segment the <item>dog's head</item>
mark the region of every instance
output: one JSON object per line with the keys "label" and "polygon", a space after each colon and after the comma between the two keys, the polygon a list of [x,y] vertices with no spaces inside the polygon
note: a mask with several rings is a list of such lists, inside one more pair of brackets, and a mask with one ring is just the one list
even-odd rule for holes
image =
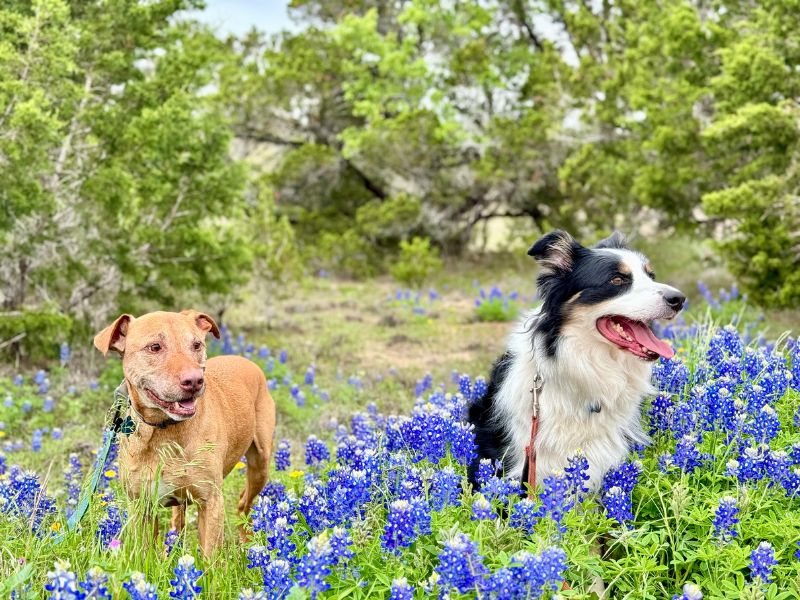
{"label": "dog's head", "polygon": [[220,333],[216,323],[207,315],[191,309],[180,313],[162,312],[149,313],[137,318],[124,313],[94,337],[94,345],[105,355],[112,350],[122,355],[124,373],[127,380],[134,389],[138,400],[144,407],[159,410],[174,420],[186,420],[196,413],[196,402],[205,389],[204,376],[206,357],[205,336],[210,332],[219,339]]}
{"label": "dog's head", "polygon": [[590,248],[584,247],[564,231],[553,231],[537,241],[527,252],[539,262],[541,270],[537,280],[539,294],[543,301],[541,329],[545,332],[548,354],[554,354],[558,337],[565,334],[593,336],[623,351],[645,360],[654,360],[661,356],[669,359],[674,353],[670,346],[656,337],[650,327],[652,321],[658,319],[671,319],[681,310],[685,302],[685,296],[677,289],[655,281],[655,274],[647,258],[628,247],[625,238],[617,232]]}

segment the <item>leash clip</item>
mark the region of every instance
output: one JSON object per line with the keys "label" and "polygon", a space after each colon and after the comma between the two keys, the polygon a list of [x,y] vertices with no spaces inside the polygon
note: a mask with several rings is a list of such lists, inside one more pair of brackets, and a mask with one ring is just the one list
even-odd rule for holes
{"label": "leash clip", "polygon": [[535,419],[538,415],[539,409],[539,400],[538,396],[543,386],[543,379],[539,373],[536,373],[534,377],[533,386],[530,391],[532,396],[533,404],[533,416]]}

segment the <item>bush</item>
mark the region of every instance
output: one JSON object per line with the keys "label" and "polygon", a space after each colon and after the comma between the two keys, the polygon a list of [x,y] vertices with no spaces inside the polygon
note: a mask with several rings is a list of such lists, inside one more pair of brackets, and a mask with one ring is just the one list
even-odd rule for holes
{"label": "bush", "polygon": [[475,300],[475,309],[477,320],[485,322],[507,322],[516,319],[519,313],[518,293],[513,291],[506,295],[497,287],[492,287],[487,294],[482,288],[480,291],[480,297]]}
{"label": "bush", "polygon": [[53,310],[23,310],[4,314],[0,314],[0,343],[6,342],[18,336],[23,336],[19,340],[0,349],[2,353],[13,358],[24,357],[34,362],[59,357],[59,343],[69,339],[73,326],[73,320],[68,316]]}
{"label": "bush", "polygon": [[392,276],[400,282],[413,287],[419,287],[431,276],[442,269],[442,264],[438,250],[430,245],[430,240],[426,238],[415,237],[410,241],[400,241],[400,254],[398,260],[390,269]]}

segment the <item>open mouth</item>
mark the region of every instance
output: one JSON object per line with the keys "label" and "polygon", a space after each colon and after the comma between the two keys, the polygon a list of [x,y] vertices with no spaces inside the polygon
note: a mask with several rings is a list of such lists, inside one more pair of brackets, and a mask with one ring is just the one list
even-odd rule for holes
{"label": "open mouth", "polygon": [[170,402],[162,400],[151,390],[146,388],[145,391],[150,400],[170,414],[178,416],[189,417],[193,416],[196,411],[196,398],[192,398],[188,399]]}
{"label": "open mouth", "polygon": [[616,315],[602,317],[596,321],[596,326],[601,335],[620,348],[629,352],[640,358],[650,361],[656,360],[659,356],[669,360],[674,354],[674,349],[664,341],[658,339],[646,323],[629,319],[625,317]]}

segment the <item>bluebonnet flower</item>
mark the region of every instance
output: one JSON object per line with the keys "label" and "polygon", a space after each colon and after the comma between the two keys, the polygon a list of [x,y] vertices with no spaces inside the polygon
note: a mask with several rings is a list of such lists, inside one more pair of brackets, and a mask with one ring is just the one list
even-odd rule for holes
{"label": "bluebonnet flower", "polygon": [[477,455],[475,447],[475,441],[474,424],[461,422],[454,425],[451,435],[451,452],[455,460],[464,465],[471,463]]}
{"label": "bluebonnet flower", "polygon": [[528,598],[538,598],[544,593],[548,595],[557,590],[563,580],[563,573],[566,569],[566,554],[561,548],[552,547],[544,550],[539,557],[528,552],[524,551],[516,553],[512,558],[512,564],[510,569],[513,579],[513,588],[520,591],[519,597]]}
{"label": "bluebonnet flower", "polygon": [[753,422],[744,430],[748,433],[754,436],[755,440],[760,443],[768,443],[778,435],[780,428],[780,422],[776,412],[771,406],[765,404],[756,414]]}
{"label": "bluebonnet flower", "polygon": [[312,466],[319,466],[321,463],[330,459],[330,453],[326,444],[320,440],[314,435],[310,435],[307,440],[305,450],[305,464]]}
{"label": "bluebonnet flower", "polygon": [[608,516],[616,520],[623,525],[629,520],[633,519],[632,509],[632,505],[630,497],[623,489],[618,486],[613,486],[603,494],[603,503],[606,509]]}
{"label": "bluebonnet flower", "polygon": [[475,401],[480,400],[485,394],[488,388],[488,385],[484,377],[478,376],[475,380],[471,392],[470,400]]}
{"label": "bluebonnet flower", "polygon": [[493,509],[492,504],[482,495],[479,493],[473,502],[471,520],[494,520],[497,516]]}
{"label": "bluebonnet flower", "polygon": [[267,600],[267,596],[264,591],[260,591],[256,592],[250,588],[242,589],[238,597],[238,600]]}
{"label": "bluebonnet flower", "polygon": [[278,359],[281,364],[285,364],[287,362],[288,358],[288,354],[287,350],[283,349],[281,349],[279,353],[279,355]]}
{"label": "bluebonnet flower", "polygon": [[574,495],[577,501],[580,502],[585,494],[589,491],[585,484],[590,478],[588,473],[589,467],[588,458],[579,450],[576,454],[568,458],[567,466],[564,470],[568,488],[570,493]]}
{"label": "bluebonnet flower", "polygon": [[720,501],[715,513],[715,517],[713,523],[715,530],[715,535],[724,542],[727,542],[738,536],[736,525],[740,522],[737,517],[739,510],[736,499],[731,496],[724,496]]}
{"label": "bluebonnet flower", "polygon": [[24,377],[20,374],[16,374],[13,380],[13,384],[16,386],[22,386],[24,382]]}
{"label": "bluebonnet flower", "polygon": [[129,580],[123,583],[123,587],[128,593],[132,600],[158,600],[158,595],[156,590],[156,586],[147,582],[144,574],[140,572],[133,572]]}
{"label": "bluebonnet flower", "polygon": [[65,367],[68,363],[70,359],[71,353],[70,348],[68,343],[64,342],[60,346],[59,350],[60,358],[60,363],[62,367]]}
{"label": "bluebonnet flower", "polygon": [[796,468],[788,469],[781,482],[788,497],[793,498],[800,497],[800,469]]}
{"label": "bluebonnet flower", "polygon": [[336,526],[331,530],[330,541],[331,553],[333,564],[337,565],[345,563],[351,559],[355,554],[352,548],[352,540],[349,531],[343,527]]}
{"label": "bluebonnet flower", "polygon": [[304,383],[307,385],[313,385],[315,381],[315,376],[316,372],[315,367],[312,363],[307,369],[304,378]]}
{"label": "bluebonnet flower", "polygon": [[84,600],[111,600],[112,597],[107,587],[109,576],[100,568],[95,566],[89,569],[85,579],[79,585],[85,594]]}
{"label": "bluebonnet flower", "polygon": [[441,584],[446,590],[454,586],[459,593],[477,592],[480,588],[488,570],[483,563],[483,557],[479,554],[477,544],[470,539],[466,534],[458,533],[454,538],[445,542],[444,548],[438,555],[439,563],[435,570],[439,576]]}
{"label": "bluebonnet flower", "polygon": [[702,600],[703,594],[700,587],[693,583],[686,583],[683,587],[682,594],[678,595],[673,595],[672,600]]}
{"label": "bluebonnet flower", "polygon": [[529,535],[533,534],[535,526],[539,519],[539,514],[535,504],[531,499],[526,498],[522,498],[514,504],[511,515],[508,523],[513,527],[523,530]]}
{"label": "bluebonnet flower", "polygon": [[800,560],[800,541],[797,541],[796,544],[798,548],[794,554],[794,556],[796,559]]}
{"label": "bluebonnet flower", "polygon": [[488,482],[490,478],[496,474],[498,468],[497,463],[488,458],[480,459],[475,478],[477,482],[482,485]]}
{"label": "bluebonnet flower", "polygon": [[44,398],[43,402],[43,406],[42,410],[46,413],[49,413],[53,411],[55,404],[55,400],[49,395]]}
{"label": "bluebonnet flower", "polygon": [[563,515],[572,507],[573,503],[569,495],[568,483],[564,474],[558,474],[545,477],[543,483],[543,490],[539,496],[541,503],[538,514],[541,519],[548,516],[554,521],[560,533],[565,533],[566,527],[563,523]]}
{"label": "bluebonnet flower", "polygon": [[78,456],[75,452],[69,455],[69,468],[65,469],[64,473],[64,477],[66,492],[66,502],[67,506],[66,511],[67,517],[71,516],[78,502],[81,490],[81,485],[83,477],[82,466]]}
{"label": "bluebonnet flower", "polygon": [[32,452],[38,452],[41,450],[43,438],[43,433],[40,429],[36,429],[32,432],[31,447]]}
{"label": "bluebonnet flower", "polygon": [[174,571],[175,578],[169,581],[173,589],[170,592],[170,597],[182,600],[186,600],[197,597],[202,589],[196,582],[204,572],[195,568],[195,558],[188,554],[178,558],[178,564]]}
{"label": "bluebonnet flower", "polygon": [[62,429],[58,427],[54,427],[51,432],[51,439],[55,440],[59,440],[63,439],[63,431]]}
{"label": "bluebonnet flower", "polygon": [[471,398],[472,386],[471,379],[468,375],[464,374],[460,376],[458,384],[459,384],[459,390],[462,396],[466,398]]}
{"label": "bluebonnet flower", "polygon": [[167,555],[170,555],[177,548],[181,548],[180,533],[175,529],[170,529],[165,535],[164,540],[164,544],[165,550]]}
{"label": "bluebonnet flower", "polygon": [[121,512],[119,507],[115,504],[113,493],[109,492],[102,497],[101,505],[106,507],[106,514],[99,520],[96,532],[96,537],[104,548],[108,547],[111,541],[118,538],[123,526],[123,520],[127,518],[124,512]]}
{"label": "bluebonnet flower", "polygon": [[642,464],[637,460],[632,462],[626,462],[615,468],[610,470],[604,477],[602,489],[610,489],[610,487],[617,486],[627,493],[631,493],[638,482],[639,475],[642,473]]}
{"label": "bluebonnet flower", "polygon": [[498,500],[506,505],[522,492],[522,488],[520,483],[517,479],[500,477],[493,475],[481,488],[481,492],[485,497],[491,501]]}
{"label": "bluebonnet flower", "polygon": [[696,435],[685,435],[677,442],[675,452],[672,459],[673,463],[679,467],[688,474],[693,472],[702,465],[702,458],[697,446],[698,440]]}
{"label": "bluebonnet flower", "polygon": [[316,598],[319,593],[329,589],[330,585],[325,580],[331,573],[331,567],[335,562],[329,538],[326,532],[311,538],[307,545],[307,552],[302,558],[297,570],[297,583],[309,591],[312,600]]}
{"label": "bluebonnet flower", "polygon": [[461,484],[461,478],[453,467],[447,466],[440,470],[435,471],[432,479],[430,491],[430,499],[433,510],[440,511],[446,506],[451,505],[456,506],[460,506]]}
{"label": "bluebonnet flower", "polygon": [[395,500],[390,505],[387,520],[382,538],[382,545],[385,550],[398,554],[401,548],[410,546],[415,538],[415,522],[411,503],[406,500]]}
{"label": "bluebonnet flower", "polygon": [[85,594],[79,589],[76,574],[69,570],[70,563],[66,561],[57,561],[54,566],[54,570],[47,573],[48,582],[45,586],[45,590],[50,593],[49,599],[57,600],[65,599],[76,600],[84,600]]}
{"label": "bluebonnet flower", "polygon": [[258,358],[262,359],[266,359],[271,356],[271,351],[268,347],[264,346],[261,346],[258,351]]}
{"label": "bluebonnet flower", "polygon": [[658,433],[664,433],[669,430],[674,406],[670,393],[659,392],[652,401],[647,414],[649,421],[649,435],[653,436]]}
{"label": "bluebonnet flower", "polygon": [[415,397],[419,398],[427,391],[432,388],[433,380],[433,376],[428,372],[424,377],[416,382],[415,387]]}
{"label": "bluebonnet flower", "polygon": [[770,542],[762,541],[756,549],[752,551],[750,557],[751,561],[749,566],[750,572],[750,577],[752,581],[760,580],[764,584],[772,583],[771,576],[773,568],[777,563],[774,554],[774,550]]}
{"label": "bluebonnet flower", "polygon": [[296,546],[291,540],[294,530],[286,517],[277,517],[267,535],[267,544],[270,550],[274,550],[278,557],[287,558],[296,550]]}
{"label": "bluebonnet flower", "polygon": [[291,461],[291,443],[286,439],[281,439],[277,446],[275,454],[275,458],[276,470],[281,471],[285,471],[290,467]]}
{"label": "bluebonnet flower", "polygon": [[324,488],[321,482],[317,483],[311,483],[307,484],[298,503],[298,509],[313,532],[317,532],[326,528],[329,524],[329,507],[324,494]]}
{"label": "bluebonnet flower", "polygon": [[414,596],[414,588],[410,585],[405,577],[401,577],[393,580],[392,583],[389,600],[412,600]]}
{"label": "bluebonnet flower", "polygon": [[410,499],[412,516],[414,523],[415,531],[417,535],[428,535],[432,533],[431,526],[431,521],[430,506],[424,497],[420,496],[417,496]]}
{"label": "bluebonnet flower", "polygon": [[262,573],[264,590],[270,600],[278,600],[286,597],[293,584],[291,578],[291,565],[287,560],[278,559],[269,563],[262,567]]}
{"label": "bluebonnet flower", "polygon": [[13,465],[5,478],[0,478],[0,512],[23,520],[33,531],[38,532],[43,520],[48,516],[54,514],[56,509],[55,501],[46,494],[38,479],[38,475],[30,471],[23,471]]}

